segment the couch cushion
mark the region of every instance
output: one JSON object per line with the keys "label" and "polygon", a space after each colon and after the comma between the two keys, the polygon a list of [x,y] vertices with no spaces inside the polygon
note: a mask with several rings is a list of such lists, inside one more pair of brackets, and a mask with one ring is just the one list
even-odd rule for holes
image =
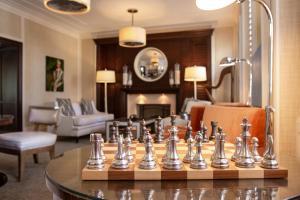
{"label": "couch cushion", "polygon": [[227,141],[234,143],[236,137],[239,136],[242,130],[240,125],[242,122],[242,118],[246,117],[252,126],[250,129],[251,136],[258,137],[260,146],[264,145],[265,133],[265,113],[264,109],[260,108],[250,107],[240,107],[218,106],[206,106],[204,112],[203,116],[203,120],[205,124],[208,128],[208,134],[212,133],[211,132],[211,124],[210,126],[211,121],[217,121],[219,127],[222,127],[227,136]]}
{"label": "couch cushion", "polygon": [[92,100],[83,99],[82,97],[80,104],[83,116],[84,115],[89,115],[94,114],[93,106],[92,104]]}
{"label": "couch cushion", "polygon": [[85,115],[77,116],[73,117],[73,122],[74,126],[82,126],[91,124],[99,122],[103,122],[108,120],[112,120],[114,116],[112,114],[102,113],[99,112],[99,113],[91,115]]}
{"label": "couch cushion", "polygon": [[75,114],[75,112],[72,106],[71,100],[69,98],[67,99],[61,98],[57,98],[56,100],[58,105],[60,108],[63,115],[68,116],[74,116]]}
{"label": "couch cushion", "polygon": [[54,145],[56,141],[57,136],[54,134],[46,132],[14,132],[12,133],[0,134],[0,147],[3,148],[18,150],[26,150],[44,147]]}

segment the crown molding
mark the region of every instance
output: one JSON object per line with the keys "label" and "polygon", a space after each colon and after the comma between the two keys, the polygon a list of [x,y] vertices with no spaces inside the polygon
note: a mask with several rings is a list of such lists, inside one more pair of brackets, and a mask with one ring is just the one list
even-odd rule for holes
{"label": "crown molding", "polygon": [[78,31],[71,28],[65,28],[58,25],[48,20],[44,20],[43,18],[38,16],[39,15],[29,13],[18,8],[13,7],[5,3],[1,2],[0,3],[0,8],[6,11],[19,16],[36,23],[54,30],[64,34],[68,35],[77,39],[80,39],[80,35]]}

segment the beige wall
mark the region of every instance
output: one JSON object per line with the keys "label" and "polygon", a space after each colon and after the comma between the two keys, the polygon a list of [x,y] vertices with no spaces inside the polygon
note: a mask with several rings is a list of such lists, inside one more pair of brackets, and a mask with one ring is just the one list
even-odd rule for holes
{"label": "beige wall", "polygon": [[20,16],[13,14],[2,9],[0,9],[0,36],[5,37],[10,39],[14,39],[20,41],[22,38],[21,26],[22,20]]}
{"label": "beige wall", "polygon": [[[236,31],[234,27],[223,27],[221,28],[216,28],[213,33],[212,38],[212,81],[213,85],[216,85],[219,79],[221,71],[222,71],[223,67],[218,67],[219,63],[223,57],[228,57],[226,56],[235,57],[236,53],[236,42],[237,38]],[[213,90],[213,97],[219,102],[226,102],[230,101],[231,93],[231,86],[230,75],[227,75],[224,80],[224,81],[220,87],[219,89]]]}
{"label": "beige wall", "polygon": [[[25,20],[24,25],[24,50],[23,54],[25,61],[23,67],[23,101],[24,121],[27,117],[28,107],[31,105],[40,105],[53,103],[57,97],[71,98],[71,100],[79,100],[80,96],[80,74],[77,72],[80,66],[77,59],[78,57],[78,49],[79,44],[77,39],[58,32],[33,22],[29,20]],[[56,57],[64,60],[64,92],[45,92],[45,57],[47,56]]]}
{"label": "beige wall", "polygon": [[95,74],[96,70],[96,46],[93,40],[91,39],[85,39],[81,41],[82,63],[81,73],[82,75],[82,96],[83,98],[96,100],[96,78]]}

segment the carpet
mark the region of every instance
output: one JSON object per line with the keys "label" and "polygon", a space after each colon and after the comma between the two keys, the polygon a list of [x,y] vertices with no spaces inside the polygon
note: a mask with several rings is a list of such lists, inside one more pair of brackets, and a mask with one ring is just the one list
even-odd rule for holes
{"label": "carpet", "polygon": [[[6,174],[8,178],[8,182],[4,186],[0,187],[0,199],[3,200],[52,200],[52,194],[46,187],[44,175],[46,166],[50,160],[48,153],[43,153],[39,154],[39,163],[35,164],[32,157],[28,157],[26,163],[25,167],[23,180],[20,182],[17,181],[17,173],[18,175],[17,167],[18,165],[17,160],[17,156],[0,153],[0,171]],[[69,138],[63,138],[58,140],[55,146],[55,154],[58,155],[64,152],[72,149],[81,147],[89,144],[89,135],[84,137],[80,138],[79,143],[75,143],[75,139]]]}

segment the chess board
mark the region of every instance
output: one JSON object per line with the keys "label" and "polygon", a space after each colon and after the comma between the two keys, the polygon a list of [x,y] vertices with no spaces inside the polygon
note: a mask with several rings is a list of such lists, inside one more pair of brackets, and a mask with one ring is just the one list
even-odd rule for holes
{"label": "chess board", "polygon": [[[144,144],[138,143],[133,143],[131,149],[132,152],[135,158],[133,163],[131,163],[127,169],[115,169],[110,166],[112,162],[116,151],[117,151],[117,144],[112,144],[106,143],[104,146],[104,152],[107,159],[104,168],[95,170],[84,167],[82,171],[82,180],[190,180],[213,179],[233,179],[278,178],[286,178],[288,174],[288,170],[283,168],[275,169],[266,169],[259,167],[259,163],[253,168],[240,168],[236,167],[234,162],[230,161],[230,165],[229,168],[223,169],[214,168],[210,166],[210,158],[213,153],[214,145],[211,141],[210,143],[204,143],[202,149],[202,153],[208,165],[207,169],[194,169],[190,168],[188,163],[184,163],[182,169],[178,170],[169,170],[163,168],[162,158],[165,153],[165,144],[154,144],[154,153],[158,164],[155,169],[148,170],[140,169],[139,164],[143,157],[145,151],[144,148]],[[182,160],[186,153],[187,147],[184,142],[177,143],[177,151],[181,160]],[[230,159],[234,151],[234,145],[229,143],[225,143],[225,151],[226,157]]]}

